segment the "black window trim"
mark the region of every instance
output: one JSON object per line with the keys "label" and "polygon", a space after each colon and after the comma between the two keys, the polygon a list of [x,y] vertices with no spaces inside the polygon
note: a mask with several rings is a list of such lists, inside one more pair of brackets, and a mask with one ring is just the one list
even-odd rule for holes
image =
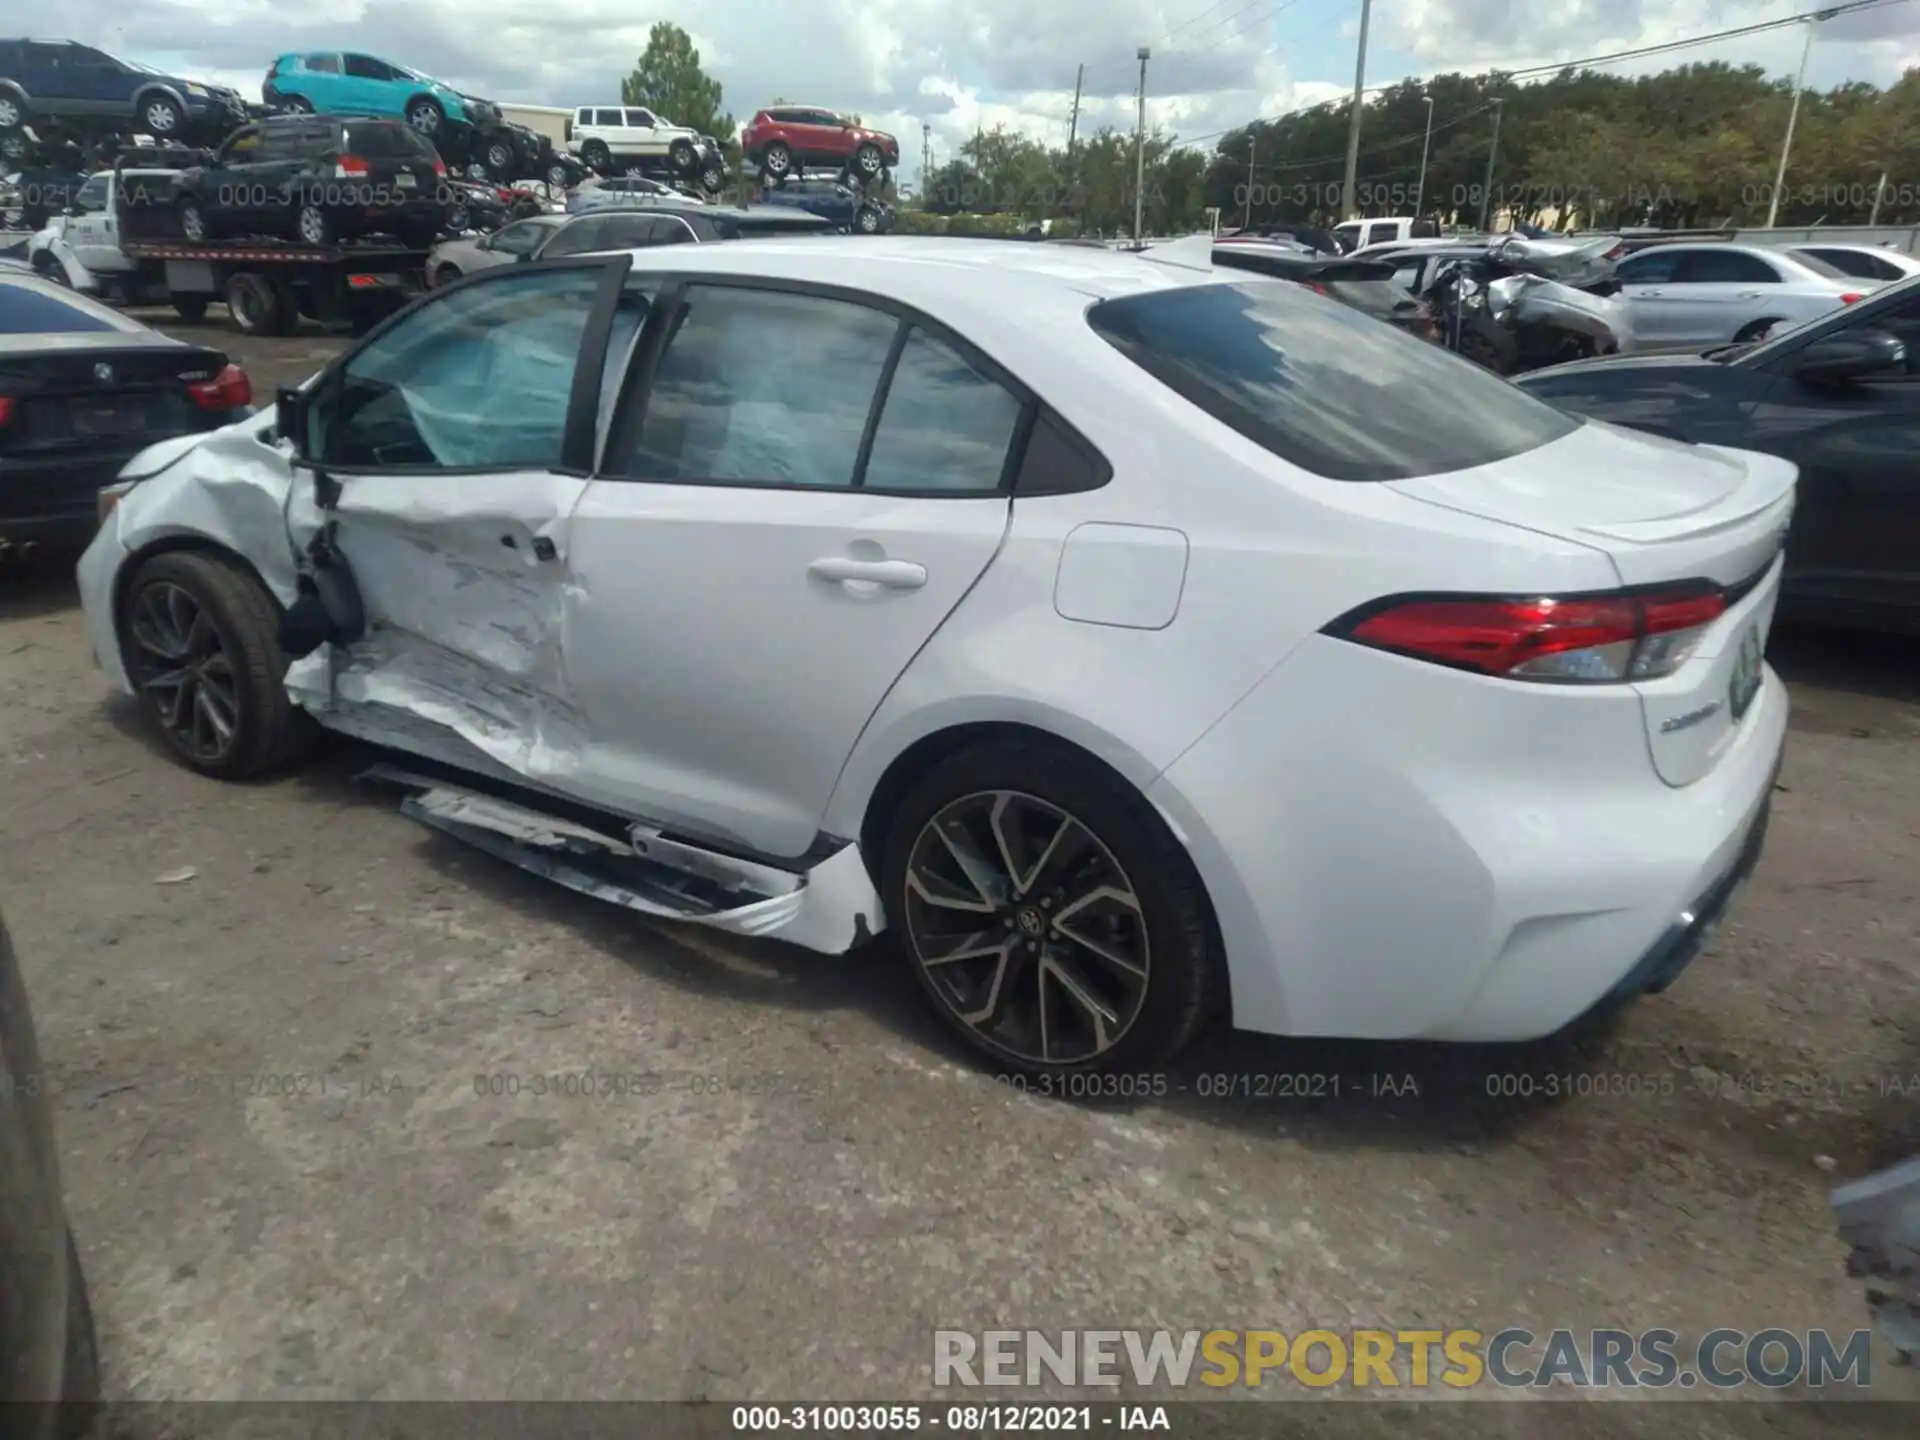
{"label": "black window trim", "polygon": [[531,270],[519,266],[493,267],[463,277],[454,283],[428,291],[387,318],[322,371],[313,384],[311,405],[323,403],[337,388],[346,369],[363,352],[422,309],[460,291],[478,286],[571,269],[601,271],[600,283],[582,335],[563,434],[561,465],[540,467],[521,463],[447,467],[428,465],[380,466],[347,466],[303,459],[295,466],[345,477],[423,476],[460,477],[543,469],[550,474],[585,480],[592,476],[601,386],[617,306],[631,263],[631,255],[617,253],[560,259]]}
{"label": "black window trim", "polygon": [[[1025,383],[952,328],[907,303],[859,289],[822,282],[752,275],[674,271],[654,273],[660,286],[621,380],[607,434],[592,471],[594,480],[615,483],[840,494],[863,493],[899,498],[949,499],[1016,498],[1082,493],[1106,486],[1114,476],[1111,464],[1097,447]],[[773,481],[663,479],[606,473],[607,456],[636,451],[659,361],[677,324],[687,292],[695,286],[752,290],[847,302],[891,316],[898,324],[872,400],[850,485],[830,487]],[[1020,405],[998,482],[992,490],[957,490],[947,487],[871,487],[864,483],[880,414],[908,335],[916,328],[953,349],[973,368],[1008,391]],[[1089,465],[1092,483],[1016,488],[1029,442],[1043,412],[1049,424]]]}

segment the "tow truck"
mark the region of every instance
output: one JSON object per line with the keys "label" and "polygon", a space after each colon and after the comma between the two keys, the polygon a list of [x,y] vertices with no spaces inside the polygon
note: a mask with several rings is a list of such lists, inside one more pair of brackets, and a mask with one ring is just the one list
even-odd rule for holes
{"label": "tow truck", "polygon": [[171,305],[185,321],[199,321],[214,301],[226,304],[233,328],[246,335],[292,334],[302,316],[361,334],[422,291],[428,251],[377,238],[318,246],[278,240],[236,240],[200,245],[149,231],[145,216],[165,214],[173,178],[204,152],[174,147],[140,147],[122,153],[111,167],[85,179],[66,208],[28,242],[26,257],[37,272],[102,298],[130,305]]}

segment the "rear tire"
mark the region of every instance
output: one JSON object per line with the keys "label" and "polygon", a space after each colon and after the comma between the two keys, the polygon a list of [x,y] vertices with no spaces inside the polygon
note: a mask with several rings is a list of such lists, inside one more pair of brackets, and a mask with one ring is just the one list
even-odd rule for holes
{"label": "rear tire", "polygon": [[295,213],[294,226],[296,236],[302,243],[313,246],[324,246],[332,244],[338,237],[339,229],[336,218],[322,205],[309,201],[300,203]]}
{"label": "rear tire", "polygon": [[761,169],[764,175],[771,175],[777,182],[786,178],[794,171],[794,161],[791,151],[784,142],[774,142],[768,146],[762,158]]}
{"label": "rear tire", "polygon": [[[149,721],[185,766],[213,778],[239,780],[284,766],[310,746],[318,730],[310,717],[289,699],[283,683],[289,660],[278,643],[279,609],[275,599],[236,560],[197,550],[159,554],[141,566],[129,586],[118,629],[123,655]],[[179,616],[175,629],[191,631],[203,616],[222,658],[231,706],[225,717],[229,731],[217,748],[201,748],[186,736],[205,734],[219,740],[218,725],[211,723],[202,731],[181,728],[200,719],[198,690],[193,697],[193,715],[169,714],[166,678],[175,662],[164,653],[174,637],[165,630],[166,615]],[[201,661],[202,683],[215,672]],[[186,596],[189,606],[177,606],[175,594]]]}
{"label": "rear tire", "polygon": [[275,295],[263,279],[250,273],[242,273],[231,276],[227,285],[225,300],[233,328],[241,334],[253,336],[265,336],[277,333],[279,322]]}
{"label": "rear tire", "polygon": [[315,114],[314,106],[306,97],[297,95],[289,95],[282,102],[282,108],[289,113],[302,114]]}
{"label": "rear tire", "polygon": [[445,119],[444,110],[436,100],[423,96],[410,101],[404,112],[407,123],[420,134],[432,137],[439,134]]}
{"label": "rear tire", "polygon": [[[944,1024],[997,1066],[1050,1075],[1141,1070],[1167,1060],[1195,1038],[1225,998],[1225,977],[1208,900],[1191,860],[1152,806],[1115,774],[1077,750],[1038,738],[984,741],[939,761],[910,788],[891,819],[879,859],[882,897],[897,944]],[[965,906],[941,907],[927,896],[968,897],[949,839],[964,822],[987,889],[996,889],[994,915],[967,917]],[[1072,993],[1073,986],[1107,1006],[1110,1019],[1095,1027]],[[1003,856],[1000,836],[974,834],[982,824],[1003,825],[1005,850],[1025,869],[1025,890]],[[973,952],[943,964],[938,957],[958,950]],[[1057,917],[1075,915],[1070,928]]]}
{"label": "rear tire", "polygon": [[697,167],[697,157],[691,143],[683,138],[672,142],[669,148],[669,160],[672,167],[679,174],[691,174]]}
{"label": "rear tire", "polygon": [[214,227],[207,219],[199,201],[194,198],[183,198],[175,204],[175,227],[185,242],[196,245],[210,243],[215,237]]}

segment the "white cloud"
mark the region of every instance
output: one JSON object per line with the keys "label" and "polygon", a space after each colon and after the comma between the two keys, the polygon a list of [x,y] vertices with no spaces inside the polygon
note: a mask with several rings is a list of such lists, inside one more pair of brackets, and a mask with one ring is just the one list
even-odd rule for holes
{"label": "white cloud", "polygon": [[[1345,94],[1351,84],[1354,0],[1027,0],[713,0],[675,12],[613,0],[569,0],[564,6],[530,7],[518,0],[326,0],[294,12],[276,0],[10,0],[8,27],[16,33],[71,38],[255,94],[271,59],[289,50],[353,47],[382,55],[494,99],[570,106],[610,98],[637,57],[653,20],[672,19],[689,29],[739,120],[777,96],[852,111],[901,137],[908,174],[918,168],[922,123],[931,127],[937,156],[947,156],[976,129],[1002,123],[1059,144],[1067,133],[1077,66],[1086,66],[1079,132],[1135,123],[1136,44],[1150,43],[1148,121],[1190,137]],[[1545,64],[1799,13],[1808,0],[1375,0],[1370,84],[1414,73]],[[1863,40],[1821,46],[1811,81],[1892,80],[1919,49],[1920,0],[1909,0],[1859,32]],[[1623,73],[1656,70],[1689,58],[1754,61],[1788,74],[1799,59],[1800,36],[1788,31],[1619,67]]]}

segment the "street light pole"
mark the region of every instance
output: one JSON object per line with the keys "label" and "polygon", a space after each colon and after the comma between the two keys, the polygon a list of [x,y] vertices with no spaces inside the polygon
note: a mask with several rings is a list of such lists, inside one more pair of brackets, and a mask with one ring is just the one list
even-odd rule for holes
{"label": "street light pole", "polygon": [[1342,220],[1353,217],[1363,109],[1366,54],[1372,0],[1362,0],[1357,47],[1355,81],[1352,99],[1342,201]]}
{"label": "street light pole", "polygon": [[1144,99],[1147,61],[1150,57],[1150,47],[1141,46],[1137,52],[1140,68],[1138,104],[1136,162],[1136,185],[1134,231],[1135,244],[1141,243],[1143,231],[1144,176]]}
{"label": "street light pole", "polygon": [[1789,117],[1769,206],[1767,228],[1773,228],[1776,222],[1801,100],[1801,94],[1812,47],[1821,16],[1816,15],[1807,22],[1806,40],[1795,81]]}
{"label": "street light pole", "polygon": [[1503,112],[1503,99],[1497,98],[1492,101],[1494,116],[1492,136],[1484,185],[1479,227],[1483,233],[1487,233],[1490,219],[1491,189],[1495,168],[1501,119]]}
{"label": "street light pole", "polygon": [[1424,186],[1427,169],[1433,123],[1434,101],[1430,94],[1423,97],[1426,108],[1426,127],[1413,216],[1416,220],[1423,214]]}
{"label": "street light pole", "polygon": [[1257,149],[1257,133],[1250,126],[1249,131],[1249,164],[1245,216],[1242,229],[1250,229],[1252,200],[1255,181],[1255,161]]}

